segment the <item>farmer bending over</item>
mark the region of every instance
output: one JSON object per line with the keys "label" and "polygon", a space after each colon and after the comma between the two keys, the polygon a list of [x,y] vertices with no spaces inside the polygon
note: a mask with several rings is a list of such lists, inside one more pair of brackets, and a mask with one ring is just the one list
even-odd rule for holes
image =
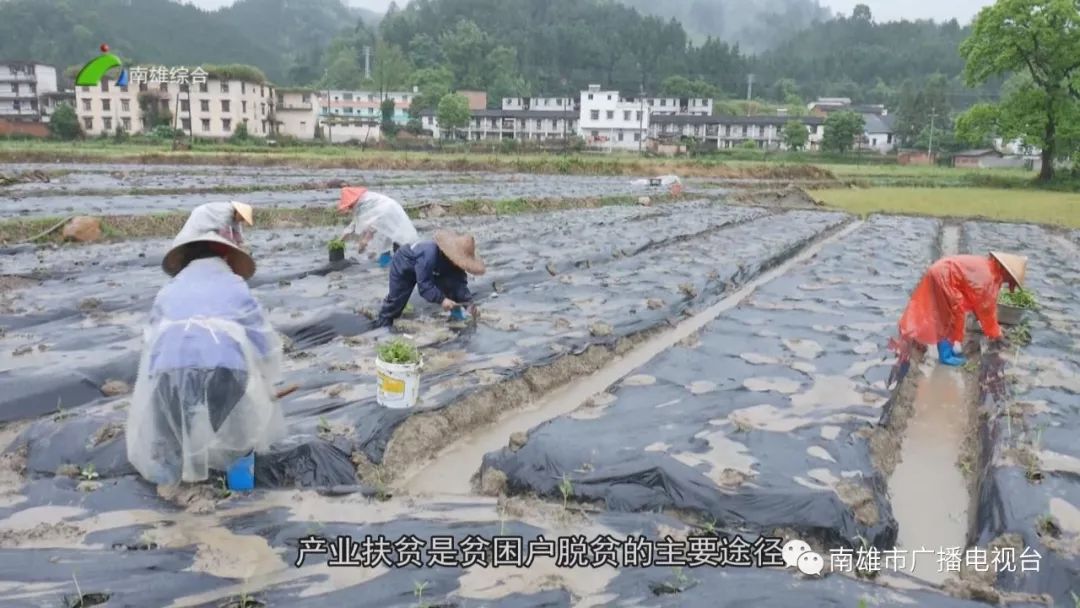
{"label": "farmer bending over", "polygon": [[951,366],[962,366],[966,359],[956,352],[956,347],[964,338],[966,313],[974,313],[987,337],[995,348],[1002,344],[1003,334],[997,319],[997,303],[1000,290],[1006,283],[1012,292],[1023,285],[1027,262],[1026,258],[1007,253],[991,252],[988,257],[961,255],[942,258],[931,266],[915,290],[907,308],[899,322],[899,339],[892,344],[900,353],[901,361],[905,363],[914,344],[937,345],[940,363]]}
{"label": "farmer bending over", "polygon": [[197,222],[188,227],[195,232],[215,232],[239,246],[244,246],[244,241],[242,225],[253,226],[253,209],[251,205],[240,202],[219,202],[201,205],[191,212],[188,222]]}
{"label": "farmer bending over", "polygon": [[347,187],[342,189],[338,210],[342,213],[354,212],[354,220],[346,227],[340,239],[358,238],[359,242],[358,253],[364,253],[373,237],[378,236],[372,256],[378,255],[378,264],[383,267],[389,265],[393,254],[402,246],[413,244],[419,240],[419,235],[402,206],[396,200],[381,194],[375,193],[361,187]]}
{"label": "farmer bending over", "polygon": [[162,262],[162,269],[173,279],[160,290],[153,304],[126,429],[128,459],[143,477],[152,482],[165,485],[206,480],[211,470],[226,471],[232,463],[256,450],[262,451],[284,435],[284,419],[271,391],[280,369],[281,342],[245,283],[255,272],[255,263],[248,254],[213,228],[214,211],[204,206],[194,210]]}
{"label": "farmer bending over", "polygon": [[447,231],[437,231],[433,241],[424,241],[402,247],[394,254],[389,275],[389,292],[383,304],[377,323],[377,328],[390,327],[403,312],[412,294],[414,287],[418,287],[420,295],[429,302],[440,305],[445,311],[453,311],[461,305],[472,301],[472,295],[467,286],[467,273],[476,276],[482,276],[486,270],[484,262],[476,256],[474,237]]}

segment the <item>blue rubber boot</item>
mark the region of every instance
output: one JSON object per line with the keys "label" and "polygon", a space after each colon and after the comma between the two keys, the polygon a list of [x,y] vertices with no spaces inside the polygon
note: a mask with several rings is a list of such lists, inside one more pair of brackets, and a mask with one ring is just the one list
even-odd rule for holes
{"label": "blue rubber boot", "polygon": [[377,262],[380,268],[385,268],[389,266],[392,260],[392,256],[390,252],[384,252],[378,257]]}
{"label": "blue rubber boot", "polygon": [[939,362],[945,365],[956,367],[964,365],[966,362],[966,358],[955,353],[952,344],[947,340],[943,340],[938,343]]}

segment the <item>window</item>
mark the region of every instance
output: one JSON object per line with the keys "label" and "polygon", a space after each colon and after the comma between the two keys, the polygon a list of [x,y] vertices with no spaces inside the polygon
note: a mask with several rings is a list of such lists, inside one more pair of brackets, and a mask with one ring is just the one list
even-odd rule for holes
{"label": "window", "polygon": [[203,93],[207,93],[208,91],[208,83],[204,82],[200,82],[199,85],[199,92]]}
{"label": "window", "polygon": [[93,129],[93,121],[91,117],[84,117],[83,120],[85,130],[89,130],[88,131]]}
{"label": "window", "polygon": [[183,112],[190,112],[190,101],[188,100],[181,100],[180,103],[180,110]]}
{"label": "window", "polygon": [[246,82],[241,81],[241,94],[246,94]]}
{"label": "window", "polygon": [[614,119],[614,111],[610,110],[606,112],[606,117],[609,121]]}
{"label": "window", "polygon": [[748,128],[747,126],[743,126],[742,129],[742,135],[744,136],[748,135]]}
{"label": "window", "polygon": [[619,142],[624,141],[624,132],[620,130],[618,133],[617,138]]}
{"label": "window", "polygon": [[129,112],[130,110],[130,100],[124,99],[122,100],[121,101],[121,110],[124,112]]}
{"label": "window", "polygon": [[661,107],[665,107],[667,104],[666,105],[667,100],[665,99],[661,99],[660,101],[660,105]]}
{"label": "window", "polygon": [[311,99],[311,95],[304,93],[302,97],[302,103],[310,103]]}
{"label": "window", "polygon": [[220,87],[221,93],[229,93],[229,84],[223,81],[220,83]]}
{"label": "window", "polygon": [[650,107],[654,105],[654,101],[653,99],[649,99],[648,102],[648,104]]}
{"label": "window", "polygon": [[108,131],[112,129],[112,119],[108,117],[104,117],[106,118],[103,118],[103,127],[105,131]]}
{"label": "window", "polygon": [[370,102],[374,102],[375,100],[375,98],[374,94],[369,94],[368,97],[368,101]]}
{"label": "window", "polygon": [[91,111],[91,100],[89,99],[83,99],[83,107],[84,111]]}
{"label": "window", "polygon": [[759,126],[758,132],[759,130],[759,136],[762,136],[762,138],[765,134],[765,127],[763,126]]}
{"label": "window", "polygon": [[638,120],[640,122],[642,118],[642,111],[637,111],[636,114],[636,120]]}
{"label": "window", "polygon": [[230,111],[230,100],[221,100],[221,111],[224,113],[229,113]]}
{"label": "window", "polygon": [[266,115],[266,104],[261,102],[260,107],[260,111],[261,115]]}
{"label": "window", "polygon": [[608,101],[612,100],[612,96],[610,94],[606,96]]}
{"label": "window", "polygon": [[168,83],[166,82],[162,82],[159,86],[159,91],[164,92],[168,92]]}
{"label": "window", "polygon": [[231,125],[231,119],[222,119],[222,122],[223,130],[230,133],[232,132]]}
{"label": "window", "polygon": [[83,86],[82,88],[82,92],[87,93],[90,91],[90,87],[88,86]]}
{"label": "window", "polygon": [[536,129],[538,130],[542,130],[543,128],[543,120],[541,119],[537,119],[536,122]]}
{"label": "window", "polygon": [[247,113],[247,103],[246,101],[242,101],[242,113]]}
{"label": "window", "polygon": [[639,132],[635,132],[634,135],[634,141],[636,142],[640,142],[641,138],[641,133]]}
{"label": "window", "polygon": [[556,99],[556,104],[557,106],[561,106],[563,105],[562,101],[564,101],[560,98],[558,99]]}
{"label": "window", "polygon": [[148,87],[147,83],[143,82],[142,81],[139,85],[139,90],[140,92],[144,92],[148,91]]}
{"label": "window", "polygon": [[593,94],[589,93],[587,98],[589,99],[587,100],[593,100],[594,97]]}
{"label": "window", "polygon": [[182,129],[189,132],[191,131],[191,122],[190,118],[185,118],[181,120],[182,128]]}
{"label": "window", "polygon": [[346,101],[352,101],[353,97],[351,93],[344,93],[341,98],[345,100]]}
{"label": "window", "polygon": [[210,112],[210,101],[208,100],[201,100],[200,103],[200,108],[202,112]]}
{"label": "window", "polygon": [[122,116],[121,121],[123,127],[126,131],[130,131],[131,127],[131,121],[130,117],[123,117]]}
{"label": "window", "polygon": [[100,83],[100,91],[105,92],[109,91],[108,80],[103,78]]}
{"label": "window", "polygon": [[887,136],[886,143],[888,144],[892,144],[893,142],[893,136],[892,134],[888,134]]}
{"label": "window", "polygon": [[624,110],[623,115],[623,120],[628,122],[631,118],[631,111],[627,110]]}
{"label": "window", "polygon": [[593,120],[599,120],[599,116],[600,114],[599,110],[591,110],[590,114],[590,118]]}
{"label": "window", "polygon": [[599,136],[599,132],[595,130],[594,129],[591,133],[591,136],[594,138],[598,138]]}
{"label": "window", "polygon": [[102,109],[105,111],[110,111],[111,109],[111,103],[109,99],[102,99]]}
{"label": "window", "polygon": [[202,131],[205,132],[209,132],[210,130],[210,119],[205,119],[205,118],[201,120]]}

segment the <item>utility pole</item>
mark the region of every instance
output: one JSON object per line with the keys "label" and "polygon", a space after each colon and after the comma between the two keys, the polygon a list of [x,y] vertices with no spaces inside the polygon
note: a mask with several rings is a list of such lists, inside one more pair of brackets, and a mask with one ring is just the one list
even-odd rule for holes
{"label": "utility pole", "polygon": [[747,89],[747,116],[751,115],[750,103],[752,99],[752,91],[755,77],[754,74],[748,74]]}
{"label": "utility pole", "polygon": [[371,76],[370,64],[371,46],[364,46],[365,68],[365,80],[370,80]]}
{"label": "utility pole", "polygon": [[931,120],[929,142],[929,148],[928,155],[930,158],[931,162],[933,162],[933,140],[935,123],[936,113],[936,109],[932,109],[931,116]]}
{"label": "utility pole", "polygon": [[639,90],[640,104],[641,109],[638,114],[639,114],[639,155],[642,151],[643,145],[643,140],[645,136],[642,132],[644,129],[644,119],[645,97],[644,89],[642,84]]}

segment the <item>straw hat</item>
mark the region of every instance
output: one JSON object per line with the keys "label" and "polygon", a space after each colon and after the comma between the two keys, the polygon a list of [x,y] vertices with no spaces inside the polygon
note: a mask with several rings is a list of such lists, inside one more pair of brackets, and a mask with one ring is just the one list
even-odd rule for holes
{"label": "straw hat", "polygon": [[346,187],[341,189],[341,194],[338,207],[338,211],[345,212],[350,211],[369,190],[364,187]]}
{"label": "straw hat", "polygon": [[466,272],[475,276],[482,276],[486,271],[486,266],[483,260],[476,256],[476,248],[474,236],[460,234],[446,230],[438,230],[434,236],[434,240],[438,247],[453,263]]}
{"label": "straw hat", "polygon": [[240,216],[243,221],[249,226],[253,226],[253,209],[250,204],[234,201],[231,204],[236,214]]}
{"label": "straw hat", "polygon": [[994,259],[1004,268],[1006,272],[1018,286],[1023,286],[1026,272],[1027,258],[1003,252],[990,252],[990,257]]}
{"label": "straw hat", "polygon": [[204,205],[194,210],[174,240],[170,249],[163,258],[162,265],[163,271],[170,276],[174,276],[182,270],[185,264],[184,250],[187,245],[199,242],[215,243],[227,246],[226,261],[234,272],[246,280],[255,274],[255,262],[249,254],[217,231],[208,228],[212,223],[214,209]]}

